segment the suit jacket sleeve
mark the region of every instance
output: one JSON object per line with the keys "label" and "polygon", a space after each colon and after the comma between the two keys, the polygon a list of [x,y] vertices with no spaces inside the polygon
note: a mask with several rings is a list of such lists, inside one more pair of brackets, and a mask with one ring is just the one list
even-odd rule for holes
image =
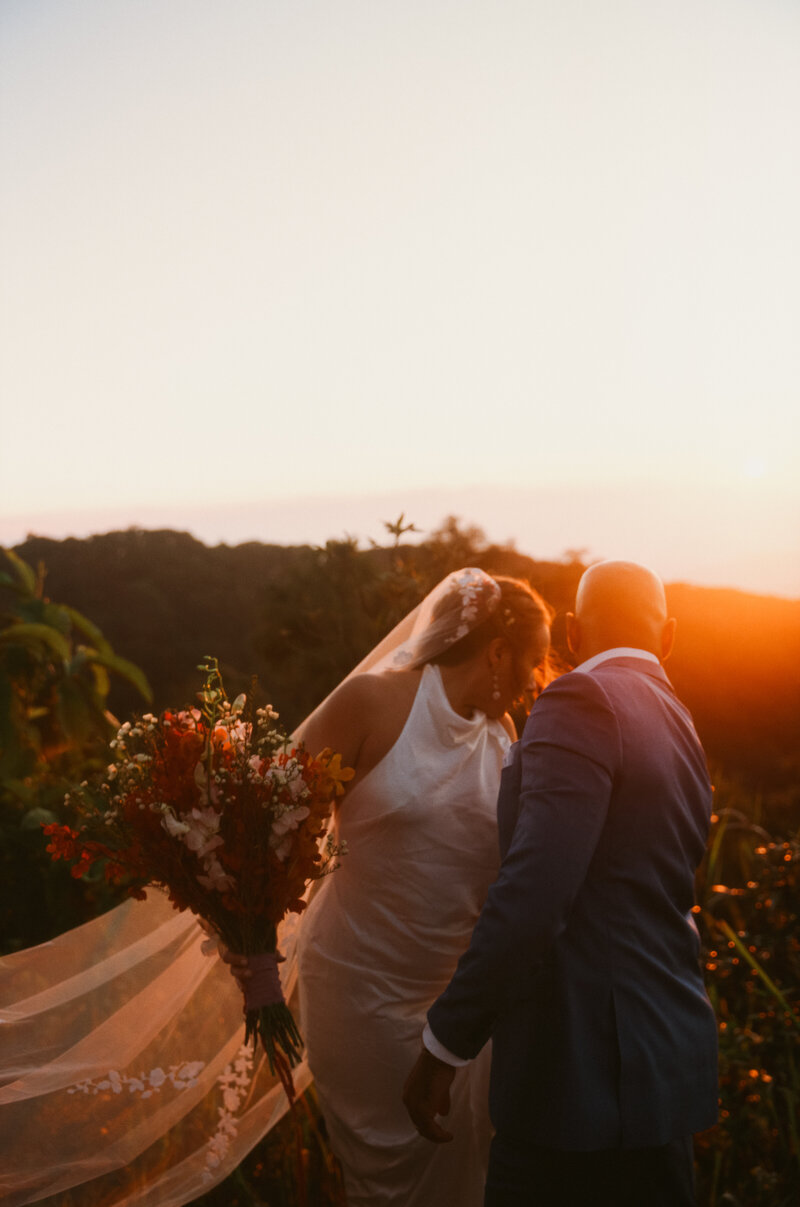
{"label": "suit jacket sleeve", "polygon": [[577,672],[562,676],[541,695],[530,715],[521,742],[518,810],[510,845],[476,925],[468,950],[462,957],[448,987],[432,1006],[427,1017],[435,1037],[456,1056],[473,1058],[491,1035],[497,1016],[533,974],[567,924],[571,907],[585,878],[605,822],[614,778],[622,755],[617,721],[600,684],[590,675]]}

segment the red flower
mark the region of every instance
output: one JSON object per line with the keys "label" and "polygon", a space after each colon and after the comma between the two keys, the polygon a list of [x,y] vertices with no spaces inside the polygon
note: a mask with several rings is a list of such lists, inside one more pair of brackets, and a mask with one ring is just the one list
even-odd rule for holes
{"label": "red flower", "polygon": [[42,826],[44,834],[52,839],[45,850],[50,853],[54,860],[61,859],[71,859],[75,857],[77,850],[76,841],[79,837],[79,832],[72,829],[68,826],[53,823]]}

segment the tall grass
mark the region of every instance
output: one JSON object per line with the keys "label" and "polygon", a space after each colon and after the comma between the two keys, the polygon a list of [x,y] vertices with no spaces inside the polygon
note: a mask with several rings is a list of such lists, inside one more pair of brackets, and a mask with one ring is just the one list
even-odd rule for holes
{"label": "tall grass", "polygon": [[697,1139],[698,1203],[701,1207],[797,1207],[800,1197],[800,945],[798,930],[798,891],[800,887],[800,845],[797,834],[782,840],[773,838],[742,811],[721,807],[715,816],[707,856],[699,877],[697,918],[702,940],[707,986],[718,1019],[720,1060],[720,1122]]}

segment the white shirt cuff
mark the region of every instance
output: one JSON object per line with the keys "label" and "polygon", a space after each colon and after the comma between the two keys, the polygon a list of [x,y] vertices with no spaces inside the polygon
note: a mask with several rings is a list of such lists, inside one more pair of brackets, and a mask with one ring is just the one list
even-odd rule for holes
{"label": "white shirt cuff", "polygon": [[456,1056],[440,1043],[431,1030],[430,1026],[426,1021],[422,1035],[422,1041],[424,1046],[434,1057],[447,1064],[454,1067],[461,1067],[469,1063],[469,1060]]}

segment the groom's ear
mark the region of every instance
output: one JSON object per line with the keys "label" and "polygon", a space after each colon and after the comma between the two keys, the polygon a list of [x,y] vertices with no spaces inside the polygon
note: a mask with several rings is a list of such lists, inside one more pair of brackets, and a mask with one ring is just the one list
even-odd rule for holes
{"label": "groom's ear", "polygon": [[675,618],[670,618],[666,623],[662,632],[660,659],[662,662],[668,659],[672,651],[674,644],[676,627],[677,623]]}
{"label": "groom's ear", "polygon": [[581,641],[581,630],[580,623],[577,617],[574,613],[568,612],[566,615],[566,634],[568,646],[571,652],[578,655]]}

